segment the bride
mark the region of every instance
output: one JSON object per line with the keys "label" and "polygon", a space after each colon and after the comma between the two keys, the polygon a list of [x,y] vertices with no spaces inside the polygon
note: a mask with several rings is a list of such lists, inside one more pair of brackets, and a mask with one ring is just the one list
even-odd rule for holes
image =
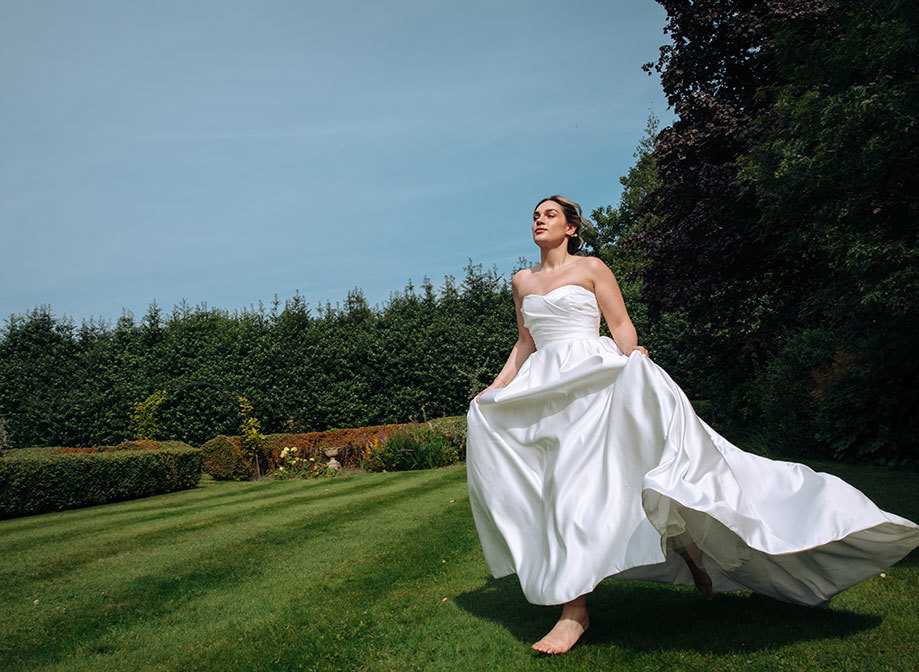
{"label": "bride", "polygon": [[[532,237],[542,253],[539,265],[515,273],[512,283],[519,336],[495,381],[469,403],[467,442],[467,463],[470,504],[486,562],[495,579],[516,573],[527,601],[542,605],[564,605],[558,623],[532,648],[549,654],[568,651],[589,626],[586,597],[604,577],[658,581],[678,585],[695,585],[707,601],[717,592],[747,589],[800,605],[825,606],[833,595],[894,564],[919,544],[919,525],[880,509],[863,494],[840,479],[796,463],[767,459],[745,452],[729,443],[696,415],[684,393],[640,344],[612,271],[598,258],[575,256],[580,247],[581,207],[559,195],[540,200],[533,214]],[[614,338],[598,336],[601,312]]]}

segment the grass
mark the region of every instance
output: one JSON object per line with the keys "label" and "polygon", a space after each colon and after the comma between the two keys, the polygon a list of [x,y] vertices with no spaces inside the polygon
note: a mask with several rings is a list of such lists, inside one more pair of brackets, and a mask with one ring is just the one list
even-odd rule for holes
{"label": "grass", "polygon": [[[7,670],[485,670],[828,670],[915,670],[919,646],[919,553],[915,552],[881,577],[875,576],[837,596],[826,610],[798,607],[746,592],[722,594],[706,604],[693,589],[640,582],[605,581],[589,599],[592,625],[580,643],[565,656],[542,657],[528,647],[554,624],[559,609],[527,604],[514,577],[492,580],[484,563],[469,508],[463,465],[428,471],[364,474],[306,481],[204,482],[194,490],[82,509],[0,521],[0,669]],[[808,464],[844,477],[887,510],[919,521],[915,473],[821,463]]]}

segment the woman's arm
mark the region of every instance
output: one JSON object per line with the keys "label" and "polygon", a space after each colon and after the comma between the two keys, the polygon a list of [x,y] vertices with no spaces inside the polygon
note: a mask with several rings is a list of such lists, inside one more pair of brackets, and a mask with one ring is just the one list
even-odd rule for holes
{"label": "woman's arm", "polygon": [[527,359],[536,349],[535,344],[529,330],[525,327],[521,311],[522,299],[519,294],[517,275],[512,278],[512,290],[515,307],[518,331],[518,337],[504,366],[492,384],[480,392],[475,398],[477,399],[484,393],[493,389],[504,387],[511,382]]}
{"label": "woman's arm", "polygon": [[614,340],[621,351],[627,356],[637,349],[647,356],[647,350],[642,346],[638,345],[637,333],[627,311],[621,291],[614,275],[607,265],[600,258],[588,257],[589,268],[597,300]]}

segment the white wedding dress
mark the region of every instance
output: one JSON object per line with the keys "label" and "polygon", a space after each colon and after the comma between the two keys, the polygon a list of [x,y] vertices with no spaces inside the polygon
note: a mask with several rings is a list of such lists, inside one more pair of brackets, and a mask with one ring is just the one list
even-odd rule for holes
{"label": "white wedding dress", "polygon": [[663,369],[639,351],[625,357],[611,338],[599,336],[600,312],[593,293],[578,285],[564,285],[546,294],[524,296],[521,311],[537,347],[508,386],[473,399],[468,412],[467,459],[469,500],[486,562],[495,579],[516,573],[528,602],[556,606],[592,590],[606,577],[693,585],[692,574],[675,548],[691,538],[698,547],[715,592],[747,589],[798,605],[825,606],[835,594],[893,565],[919,545],[919,526],[904,518],[881,510],[861,492],[837,477],[791,462],[766,459],[737,449],[697,416],[685,394]]}

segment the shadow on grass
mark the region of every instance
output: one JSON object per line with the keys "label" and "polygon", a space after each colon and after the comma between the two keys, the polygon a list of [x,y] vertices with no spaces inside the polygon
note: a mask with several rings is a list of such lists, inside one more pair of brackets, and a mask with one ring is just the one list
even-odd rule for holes
{"label": "shadow on grass", "polygon": [[919,566],[919,548],[915,549],[909,554],[895,565],[897,567],[914,567]]}
{"label": "shadow on grass", "polygon": [[[794,605],[747,592],[717,594],[712,602],[704,602],[694,589],[662,586],[649,582],[606,580],[587,598],[592,625],[581,641],[586,644],[607,644],[638,652],[676,650],[721,654],[769,649],[797,642],[841,638],[878,626],[883,619],[874,615],[867,615]],[[490,577],[482,587],[459,595],[454,599],[459,606],[475,616],[501,624],[519,640],[529,643],[537,641],[553,626],[559,615],[561,608],[532,605],[524,599],[515,575],[496,580]]]}

